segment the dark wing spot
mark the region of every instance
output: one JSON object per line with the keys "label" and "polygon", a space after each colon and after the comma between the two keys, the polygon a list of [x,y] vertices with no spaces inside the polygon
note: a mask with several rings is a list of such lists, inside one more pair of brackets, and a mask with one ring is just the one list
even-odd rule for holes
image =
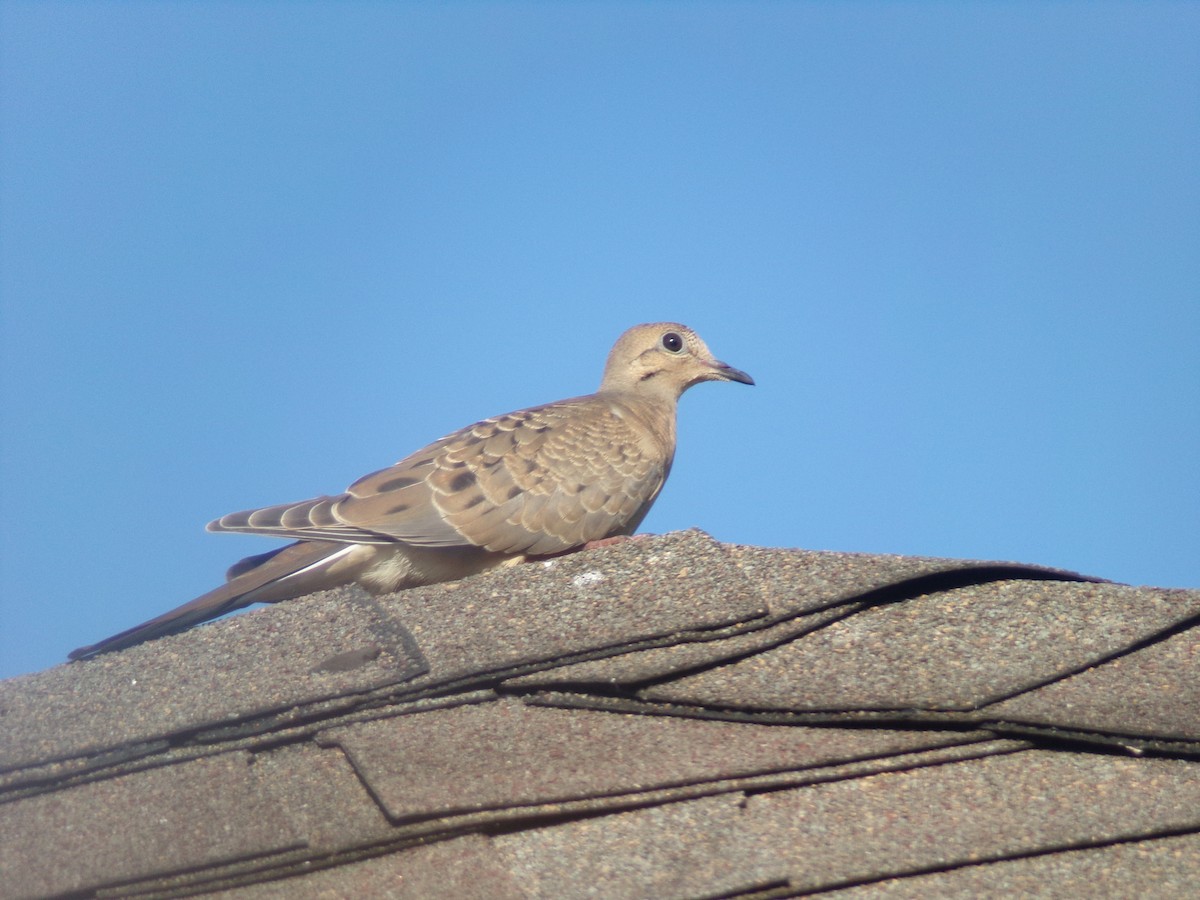
{"label": "dark wing spot", "polygon": [[391,515],[407,511],[411,508],[411,504],[403,503],[389,508],[384,515]]}
{"label": "dark wing spot", "polygon": [[390,491],[399,490],[417,484],[419,480],[409,477],[396,477],[386,480],[380,483],[376,486],[376,490],[381,493]]}
{"label": "dark wing spot", "polygon": [[519,485],[514,485],[508,490],[506,499],[513,499],[522,493],[523,489]]}
{"label": "dark wing spot", "polygon": [[465,490],[476,482],[476,477],[474,473],[470,471],[463,471],[454,476],[449,485],[451,491],[456,492]]}

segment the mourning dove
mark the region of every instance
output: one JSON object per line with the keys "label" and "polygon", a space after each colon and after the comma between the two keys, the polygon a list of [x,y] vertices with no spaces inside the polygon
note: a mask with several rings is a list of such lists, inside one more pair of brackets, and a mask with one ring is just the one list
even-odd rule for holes
{"label": "mourning dove", "polygon": [[687,388],[704,381],[733,381],[754,385],[752,377],[715,359],[695,331],[675,322],[637,325],[621,335],[608,356],[599,392],[485,419],[434,442],[392,466],[359,479],[342,494],[229,514],[207,525],[209,531],[244,532],[298,540],[285,547],[240,561],[229,570],[227,583],[163,615],[68,655],[80,659],[175,632],[255,602],[275,602],[354,582],[376,594],[452,580],[502,565],[558,554],[634,533],[660,492],[670,470],[675,449],[677,400]]}

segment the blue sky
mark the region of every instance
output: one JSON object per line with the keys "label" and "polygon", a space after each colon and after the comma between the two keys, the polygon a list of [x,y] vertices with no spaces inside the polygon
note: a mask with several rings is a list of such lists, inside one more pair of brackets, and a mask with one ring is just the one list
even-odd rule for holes
{"label": "blue sky", "polygon": [[644,530],[700,527],[724,541],[786,547],[1027,561],[1134,583],[1200,588],[1200,5],[1189,3],[9,3],[0,4],[0,535],[0,677],[57,665],[69,651],[162,612],[215,585],[231,561],[277,544],[261,538],[205,534],[204,523],[229,511],[331,493],[453,429],[485,416],[593,390],[610,343],[630,324],[671,318],[696,327],[718,356],[754,375],[759,386],[703,385],[683,398],[677,465]]}

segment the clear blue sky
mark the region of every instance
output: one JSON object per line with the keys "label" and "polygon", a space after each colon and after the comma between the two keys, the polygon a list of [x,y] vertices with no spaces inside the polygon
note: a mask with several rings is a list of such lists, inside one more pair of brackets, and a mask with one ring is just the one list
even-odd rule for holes
{"label": "clear blue sky", "polygon": [[612,339],[635,322],[676,319],[695,327],[721,358],[752,373],[759,386],[703,385],[683,399],[677,467],[644,529],[702,528],[724,541],[788,547],[1029,561],[1139,584],[1200,587],[1200,5],[1193,3],[7,3],[0,5],[0,321],[2,336],[0,677],[59,664],[67,651],[167,610],[216,584],[231,561],[277,544],[253,537],[205,534],[204,523],[228,511],[329,493],[476,418],[593,390]]}

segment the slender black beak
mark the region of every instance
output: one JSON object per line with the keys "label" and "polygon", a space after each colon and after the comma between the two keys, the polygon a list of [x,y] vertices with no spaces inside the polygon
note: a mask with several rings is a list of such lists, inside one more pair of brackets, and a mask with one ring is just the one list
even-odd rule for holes
{"label": "slender black beak", "polygon": [[735,368],[721,361],[714,361],[712,365],[716,373],[718,379],[737,382],[749,385],[754,385],[755,381],[750,375],[743,371]]}

